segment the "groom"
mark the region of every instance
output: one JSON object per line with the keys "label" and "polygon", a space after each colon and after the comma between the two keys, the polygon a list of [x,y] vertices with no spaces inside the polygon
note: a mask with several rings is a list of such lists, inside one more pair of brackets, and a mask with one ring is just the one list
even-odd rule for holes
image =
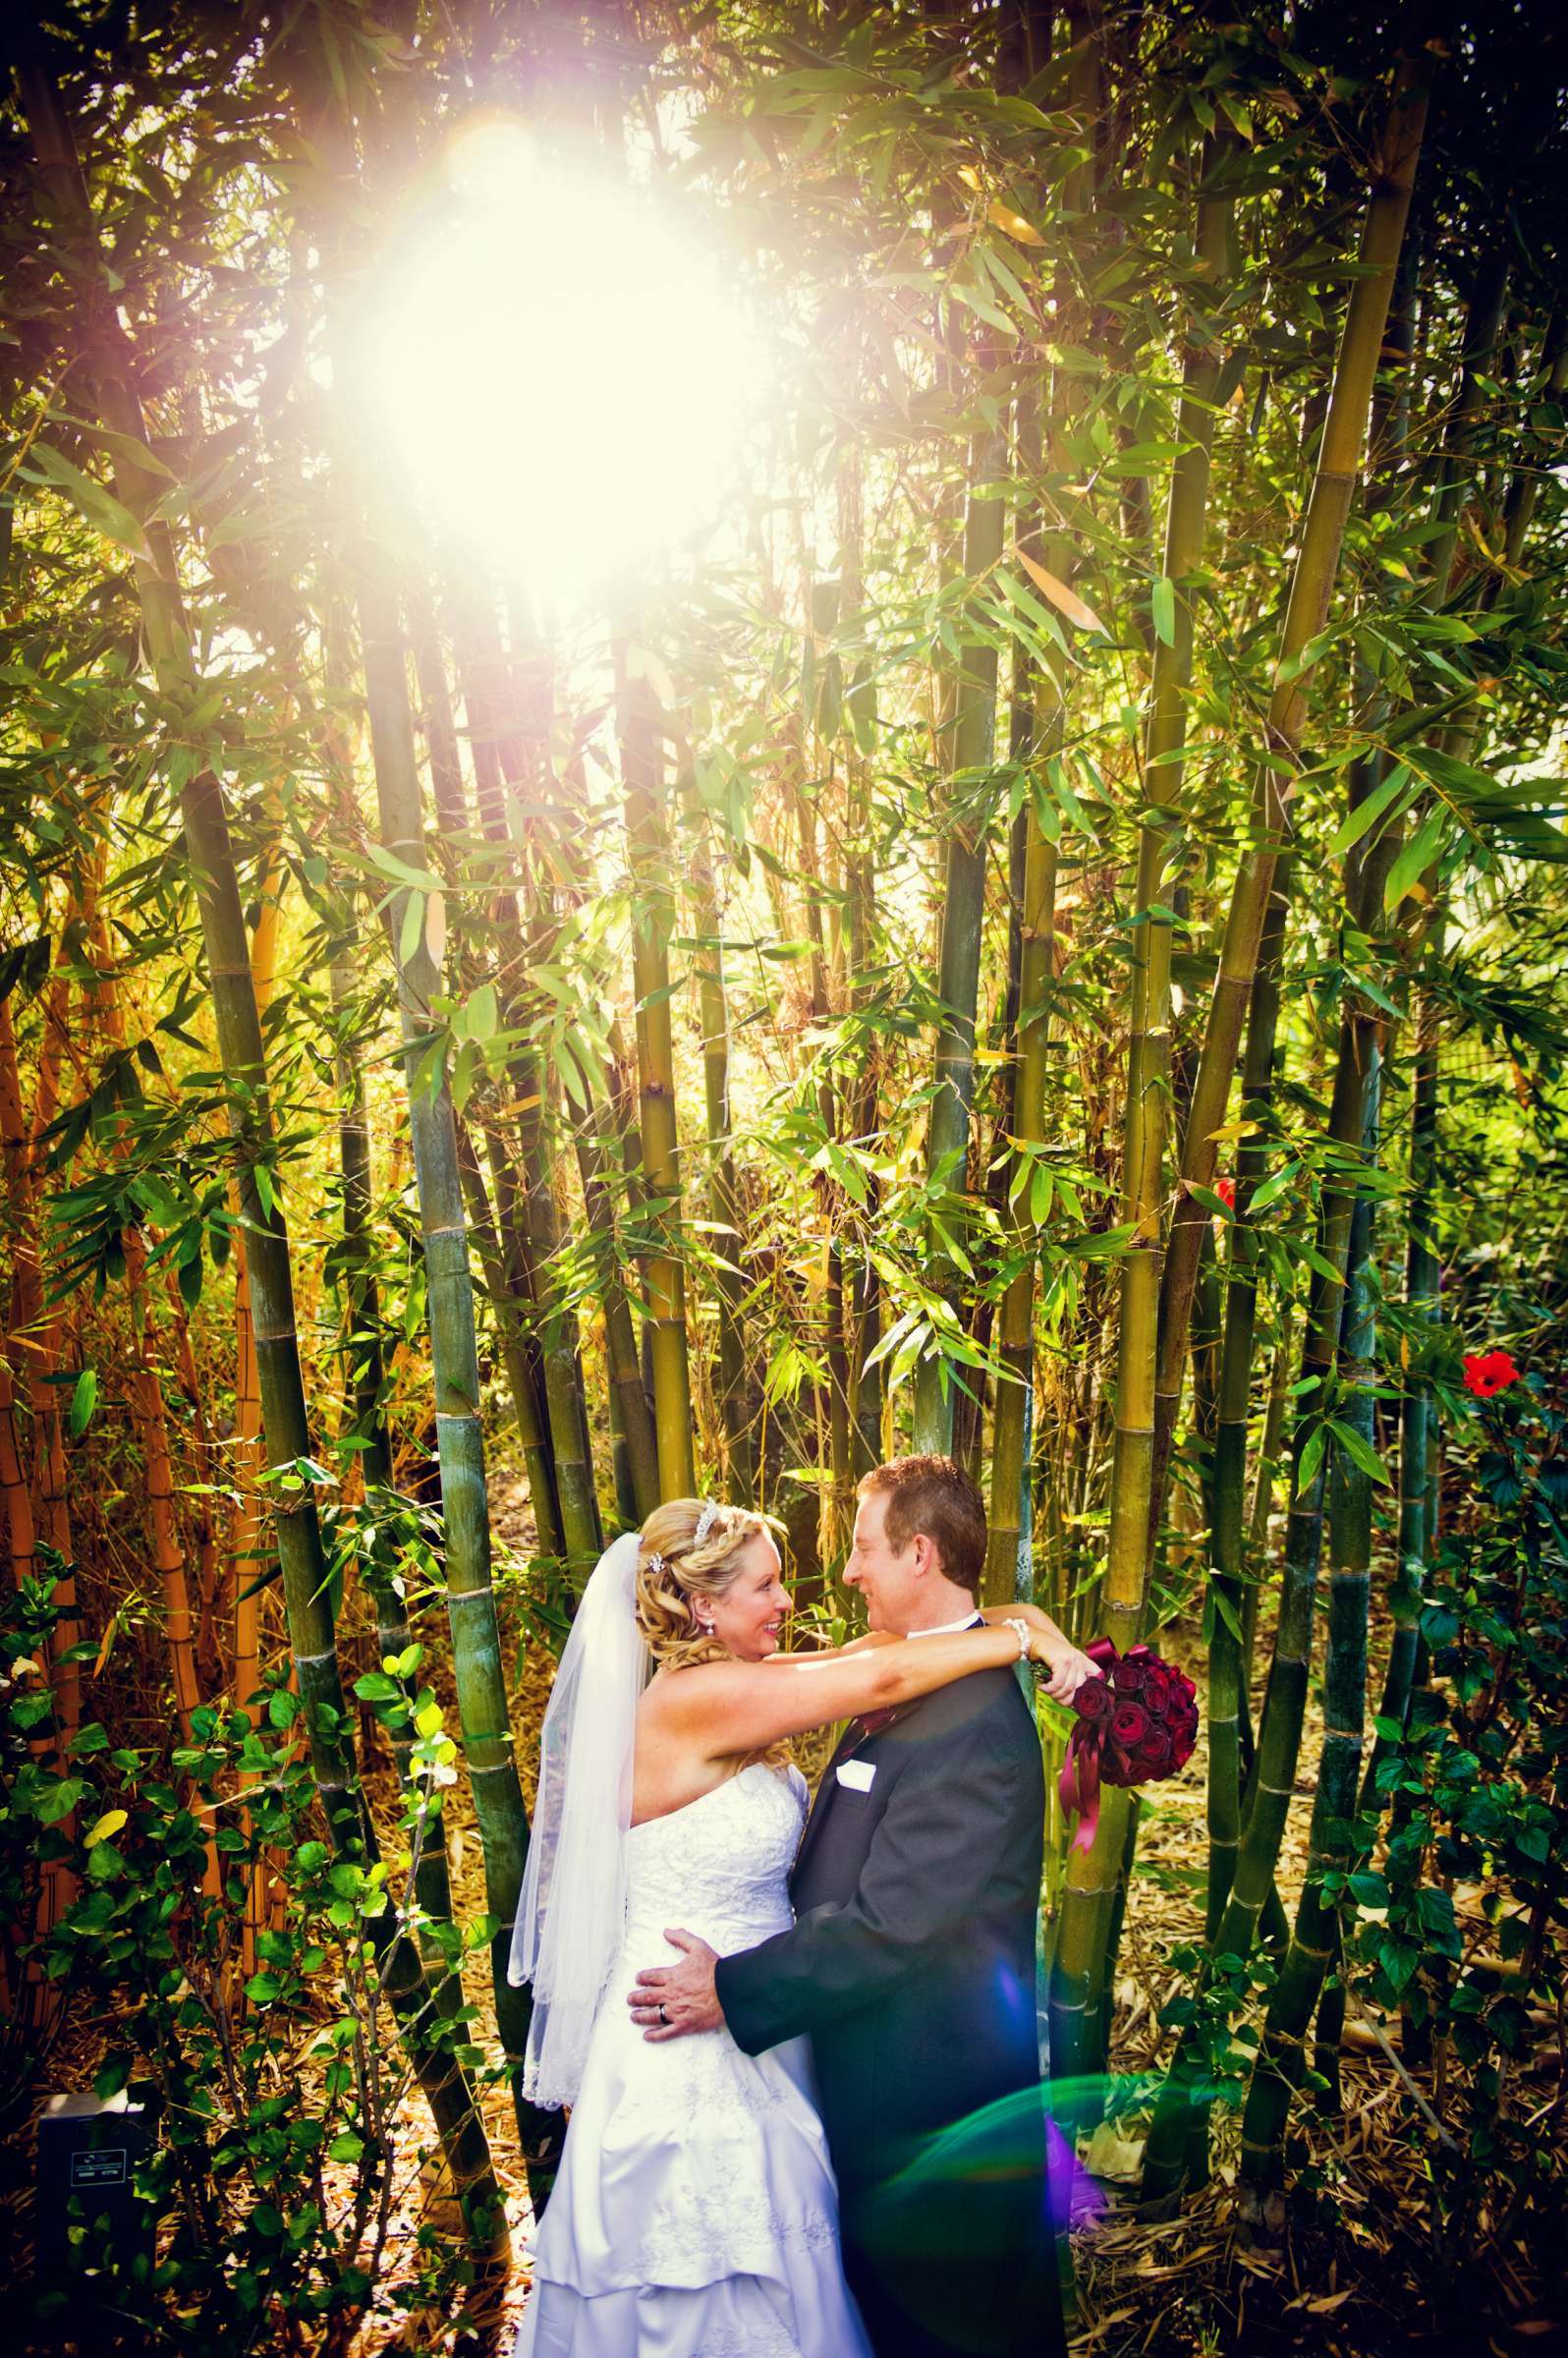
{"label": "groom", "polygon": [[[1056,2358],[1065,2348],[1054,2258],[1036,2024],[1035,1929],[1042,1867],[1044,1780],[1035,1718],[1012,1669],[968,1676],[897,1712],[851,1723],[820,1785],[790,1882],[797,1925],[749,1951],[723,1958],[684,1931],[668,1937],[686,1954],[672,1969],[642,1972],[629,2002],[653,2039],[727,2026],[741,2049],[753,2054],[804,2032],[812,2037],[822,2113],[840,2189],[845,2270],[878,2358],[949,2358],[958,2351],[1006,2358]],[[865,1596],[870,1629],[915,1637],[970,1623],[987,1545],[984,1508],[978,1487],[952,1459],[926,1455],[892,1461],[863,1479],[846,1580]],[[1063,1656],[1051,1684],[1092,1668],[1057,1631]]]}

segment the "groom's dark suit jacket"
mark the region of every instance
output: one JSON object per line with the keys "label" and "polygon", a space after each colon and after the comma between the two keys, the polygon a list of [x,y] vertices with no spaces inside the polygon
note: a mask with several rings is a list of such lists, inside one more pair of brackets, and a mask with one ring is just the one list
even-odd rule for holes
{"label": "groom's dark suit jacket", "polygon": [[864,1791],[837,1778],[850,1739],[828,1767],[804,1834],[790,1889],[798,1918],[794,1929],[717,1965],[717,1991],[731,2035],[752,2054],[804,2032],[812,2039],[824,2122],[840,2185],[846,2269],[878,2351],[891,2358],[928,2351],[1024,2352],[1042,2358],[1063,2347],[1051,2244],[1036,2023],[1035,1930],[1042,1864],[1044,1779],[1034,1716],[1011,1669],[975,1673],[911,1706],[852,1748],[852,1759],[874,1772]]}

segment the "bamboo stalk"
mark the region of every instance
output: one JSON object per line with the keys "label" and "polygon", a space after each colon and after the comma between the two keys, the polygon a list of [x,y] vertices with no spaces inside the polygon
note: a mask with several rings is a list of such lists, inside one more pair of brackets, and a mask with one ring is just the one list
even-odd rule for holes
{"label": "bamboo stalk", "polygon": [[217,1629],[224,1574],[211,1496],[212,1479],[217,1464],[187,1310],[178,1288],[178,1271],[170,1266],[165,1290],[173,1337],[175,1368],[179,1387],[191,1407],[195,1462],[203,1477],[203,1485],[192,1498],[190,1510],[195,1523],[196,1664],[207,1673],[207,1684],[220,1690],[227,1684],[224,1646]]}
{"label": "bamboo stalk", "polygon": [[646,1282],[660,1485],[664,1497],[695,1494],[697,1485],[686,1321],[684,1262],[681,1251],[682,1203],[677,1132],[668,949],[672,913],[669,843],[663,809],[664,782],[655,699],[638,650],[620,642],[616,657],[616,687],[629,848],[634,881],[633,948],[643,1165],[647,1213],[659,1245],[647,1262]]}
{"label": "bamboo stalk", "polygon": [[[521,1190],[507,1161],[498,1119],[485,1122],[485,1133],[498,1223],[509,1270],[527,1266],[526,1297],[513,1285],[513,1297],[533,1304],[525,1346],[534,1371],[534,1392],[548,1434],[554,1501],[565,1558],[581,1570],[591,1565],[603,1543],[583,1390],[575,1311],[548,1295],[560,1239],[548,1123],[549,1094],[536,1050],[526,1044],[510,1060],[509,1077],[517,1109]],[[545,958],[548,927],[536,864],[525,835],[513,830],[514,798],[531,790],[528,756],[494,614],[477,591],[468,599],[464,645],[465,694],[471,720],[480,825],[501,876],[523,870],[531,896],[526,927],[517,893],[508,885],[493,892],[491,913],[500,948],[499,985],[507,1018],[526,1032],[525,980],[531,967]],[[534,780],[532,790],[542,799],[542,784]]]}
{"label": "bamboo stalk", "polygon": [[[228,1192],[236,1264],[236,1430],[234,1441],[235,1489],[227,1536],[227,1592],[233,1602],[233,1694],[240,1709],[251,1710],[261,1689],[262,1556],[267,1517],[266,1455],[250,1273],[250,1252],[238,1178],[233,1177]],[[282,879],[274,840],[263,853],[260,865],[258,905],[249,952],[258,1022],[266,1016],[275,981]],[[241,1979],[248,1979],[258,1963],[257,1941],[269,1919],[272,1873],[265,1858],[256,1860],[251,1872],[241,1945]],[[243,1815],[243,1828],[249,1832],[249,1814]]]}
{"label": "bamboo stalk", "polygon": [[[974,1049],[992,802],[997,660],[993,640],[976,631],[963,650],[956,678],[948,791],[951,808],[942,892],[937,994],[942,1012],[933,1054],[934,1091],[928,1120],[925,1166],[932,1212],[958,1234],[965,1224],[966,1174],[974,1085]],[[999,430],[977,435],[972,449],[963,562],[967,581],[978,588],[1002,556],[1004,504],[997,492],[1006,477],[1006,440]],[[917,1451],[947,1452],[953,1443],[954,1395],[946,1361],[929,1349],[914,1373],[914,1444]],[[949,1249],[938,1241],[933,1257],[933,1282],[936,1292],[955,1299],[961,1271]]]}
{"label": "bamboo stalk", "polygon": [[[236,1493],[228,1534],[229,1586],[234,1601],[234,1694],[239,1705],[246,1709],[260,1684],[260,1602],[258,1568],[265,1515],[263,1485],[265,1459],[250,1281],[247,1230],[238,1224],[233,1231],[236,1261]],[[275,981],[280,913],[278,891],[282,876],[271,848],[262,858],[257,918],[251,937],[250,960],[258,1018],[265,1019]],[[237,1220],[242,1217],[238,1182],[231,1181],[228,1203]]]}
{"label": "bamboo stalk", "polygon": [[[1363,1748],[1372,1531],[1372,1481],[1367,1467],[1336,1443],[1329,1454],[1329,1589],[1324,1694],[1324,1732],[1310,1834],[1307,1873],[1291,1939],[1266,2011],[1262,2038],[1244,2108],[1238,2199],[1243,2218],[1261,2217],[1266,2194],[1283,2181],[1285,2137],[1292,2097],[1305,2076],[1307,2036],[1324,1980],[1339,1954],[1339,1906],[1325,1897],[1322,1877],[1349,1864]],[[1350,1393],[1342,1420],[1372,1449],[1375,1295],[1371,1279],[1372,1225],[1371,1201],[1362,1197],[1355,1207],[1343,1338],[1344,1375]],[[1364,1149],[1370,1162],[1376,1157],[1378,1063],[1373,1047],[1367,1075]]]}
{"label": "bamboo stalk", "polygon": [[[508,1981],[507,1958],[528,1843],[528,1827],[513,1745],[494,1593],[475,1314],[456,1130],[449,1089],[420,1075],[421,1051],[431,1026],[430,998],[440,983],[439,963],[429,947],[427,919],[408,927],[409,887],[393,894],[392,921],[426,1282],[442,1499],[447,1600],[461,1729],[484,1862],[487,1912],[497,1923],[490,1955],[496,2011],[526,2152],[537,2139],[538,2125],[520,2089],[532,1999]],[[413,870],[425,868],[420,793],[403,649],[393,594],[379,554],[366,550],[358,587],[367,707],[381,834],[386,849]]]}
{"label": "bamboo stalk", "polygon": [[[872,979],[876,906],[870,765],[862,746],[875,735],[875,690],[869,662],[856,665],[842,705],[841,734],[845,780],[845,940],[847,1002],[858,1023],[856,1079],[849,1093],[848,1119],[852,1143],[865,1151],[877,1134],[882,1059],[880,1042],[869,1018],[877,986]],[[867,1170],[865,1211],[856,1232],[849,1281],[848,1333],[852,1472],[857,1480],[881,1460],[885,1372],[882,1361],[868,1364],[881,1333],[881,1280],[868,1246],[879,1208],[880,1185],[873,1171]],[[864,483],[858,453],[852,453],[839,471],[839,536],[842,613],[847,620],[859,616],[864,600]]]}
{"label": "bamboo stalk", "polygon": [[[1275,1647],[1260,1726],[1252,1794],[1229,1895],[1212,1945],[1213,1956],[1247,1958],[1270,1894],[1295,1778],[1307,1694],[1325,1488],[1324,1438],[1316,1424],[1338,1352],[1355,1186],[1363,1137],[1371,1028],[1349,1010],[1342,1023],[1328,1131],[1329,1172],[1323,1183],[1314,1273],[1302,1356],[1302,1392],[1293,1444],[1292,1493]],[[1187,2171],[1196,2089],[1197,2033],[1185,2032],[1156,2105],[1145,2155],[1145,2200],[1166,2199]]]}
{"label": "bamboo stalk", "polygon": [[[1014,1151],[1005,1217],[1012,1272],[1001,1304],[997,1357],[1013,1380],[998,1382],[993,1417],[987,1557],[982,1591],[986,1604],[1034,1597],[1030,1467],[1035,1376],[1034,1314],[1038,1228],[1032,1209],[1037,1162],[1029,1150],[1043,1143],[1046,1131],[1050,998],[1054,981],[1057,846],[1044,835],[1036,796],[1040,784],[1034,774],[1019,821],[1016,905],[1010,936],[1010,966],[1016,958],[1010,1027],[1012,1052],[1010,1137]],[[1060,679],[1040,673],[1020,642],[1015,647],[1009,752],[1013,763],[1034,765],[1060,732],[1062,703]],[[1033,396],[1018,405],[1017,437],[1022,466],[1032,470],[1039,461],[1039,412]],[[1020,547],[1038,546],[1040,532],[1036,514],[1018,533]]]}
{"label": "bamboo stalk", "polygon": [[[45,1000],[44,1037],[30,1133],[25,1127],[9,993],[0,1004],[0,1138],[3,1142],[12,1276],[6,1307],[6,1362],[0,1381],[0,1482],[6,1499],[14,1571],[19,1582],[39,1576],[39,1521],[52,1555],[43,1560],[55,1603],[72,1614],[67,1626],[76,1637],[76,1599],[64,1485],[53,1474],[61,1444],[58,1392],[43,1382],[42,1286],[32,1176],[37,1144],[52,1117],[67,1018],[68,972],[61,961]],[[64,1763],[66,1743],[80,1725],[80,1676],[75,1664],[54,1662],[51,1667],[52,1713],[31,1739],[34,1758]],[[49,1855],[45,1848],[30,1930],[39,1938],[61,1921],[81,1888],[68,1857]],[[36,2034],[46,2032],[58,2021],[63,1994],[34,1957],[24,1970],[28,2018]],[[47,1471],[48,1488],[28,1481],[22,1464],[14,1417],[11,1358],[31,1413],[34,1445]],[[59,1830],[67,1843],[74,1837],[74,1812]]]}
{"label": "bamboo stalk", "polygon": [[[249,1228],[258,1379],[269,1467],[282,1474],[312,1453],[296,1329],[288,1237],[271,1168],[272,1131],[263,1047],[222,789],[212,770],[203,768],[183,784],[181,802],[186,843],[200,915],[245,1220]],[[168,529],[152,516],[161,481],[134,456],[145,441],[131,354],[105,287],[96,230],[64,106],[45,63],[34,50],[19,64],[25,119],[54,218],[91,320],[92,368],[83,385],[117,441],[114,468],[118,495],[139,523],[146,553],[132,560],[148,650],[161,692],[178,702],[188,698],[196,675]],[[358,1783],[336,1656],[326,1566],[310,1483],[277,1496],[278,1540],[293,1651],[316,1787],[335,1844],[360,1858],[374,1858],[373,1835]],[[371,1937],[386,1955],[384,1987],[402,2026],[454,2180],[477,2238],[493,2245],[501,2209],[484,2131],[460,2062],[430,2050],[421,2026],[427,2000],[416,1956],[405,1963],[384,1917],[372,1920]]]}
{"label": "bamboo stalk", "polygon": [[[31,1514],[35,1537],[53,1550],[52,1589],[57,1617],[52,1645],[54,1665],[51,1676],[57,1731],[63,1739],[75,1734],[81,1722],[81,1664],[65,1657],[80,1638],[62,1392],[50,1378],[58,1370],[63,1320],[60,1309],[46,1306],[31,1174],[59,1105],[61,1062],[71,1039],[70,1006],[72,961],[67,952],[84,935],[93,915],[92,887],[79,877],[73,880],[59,954],[43,1004],[44,1034],[33,1097],[28,1151],[20,1165],[27,1189],[16,1236],[9,1338],[16,1383],[28,1403],[31,1444]],[[69,1899],[66,1871],[56,1862],[52,1878],[61,1906]]]}
{"label": "bamboo stalk", "polygon": [[748,1406],[745,1345],[741,1310],[746,1278],[738,1264],[744,1246],[732,1137],[728,997],[723,953],[723,923],[690,747],[683,745],[677,773],[690,852],[685,865],[698,938],[698,984],[709,1168],[709,1216],[716,1232],[717,1405],[724,1441],[726,1493],[737,1501],[753,1498],[756,1488],[756,1453]]}
{"label": "bamboo stalk", "polygon": [[541,1413],[518,1304],[527,1289],[508,1263],[480,1163],[470,1131],[460,1120],[457,1125],[458,1156],[470,1230],[473,1234],[495,1321],[522,1448],[538,1553],[558,1561],[565,1556],[565,1545],[555,1489],[553,1460]]}
{"label": "bamboo stalk", "polygon": [[[379,1289],[373,1261],[370,1135],[364,1076],[352,1039],[358,941],[352,928],[331,961],[330,983],[335,1025],[334,1061],[339,1102],[338,1135],[343,1245],[344,1333],[353,1437],[360,1445],[358,1456],[366,1506],[374,1517],[394,1489],[392,1446],[384,1416],[385,1368]],[[360,1557],[375,1612],[378,1651],[383,1658],[402,1656],[414,1643],[397,1565],[373,1532]],[[415,1890],[420,1913],[433,1926],[452,1925],[454,1914],[443,1818],[438,1810],[424,1817],[415,1870]],[[461,1972],[438,1937],[420,1942],[438,2009],[451,2015],[463,2005]],[[406,1727],[392,1732],[391,1741],[401,1790],[409,1790],[413,1738]]]}
{"label": "bamboo stalk", "polygon": [[[35,1573],[36,1536],[31,1491],[23,1469],[16,1424],[11,1356],[18,1346],[13,1327],[21,1312],[10,1297],[4,1304],[7,1330],[5,1351],[0,1354],[0,1508],[5,1515],[14,1581],[19,1587]],[[15,1273],[30,1217],[28,1172],[28,1142],[24,1120],[14,1030],[8,993],[0,1002],[0,1148],[6,1178],[7,1240]],[[14,1280],[6,1295],[14,1296]]]}
{"label": "bamboo stalk", "polygon": [[[1230,1889],[1241,1829],[1240,1730],[1248,1706],[1250,1656],[1246,1632],[1245,1475],[1258,1291],[1257,1239],[1250,1215],[1251,1198],[1264,1173],[1275,1078],[1275,1058],[1288,878],[1277,871],[1251,1008],[1242,1086],[1242,1118],[1258,1124],[1237,1151],[1215,1442],[1208,1612],[1208,1761],[1206,1797],[1208,1843],[1205,1940],[1214,1943]],[[1254,1530],[1253,1551],[1260,1551],[1265,1535]],[[1277,1387],[1281,1417],[1286,1394],[1283,1381]],[[1280,1353],[1282,1372],[1288,1372],[1288,1353]]]}
{"label": "bamboo stalk", "polygon": [[[1100,1629],[1123,1649],[1138,1638],[1144,1619],[1154,1473],[1154,1426],[1166,1121],[1170,1086],[1171,923],[1163,912],[1164,880],[1179,818],[1194,648],[1193,577],[1201,562],[1205,529],[1216,390],[1222,358],[1212,324],[1195,322],[1189,334],[1177,434],[1182,453],[1173,466],[1162,555],[1163,577],[1172,585],[1172,632],[1156,640],[1145,748],[1145,799],[1149,814],[1141,828],[1135,897],[1122,1217],[1134,1232],[1120,1267],[1115,1423],[1106,1562],[1098,1611]],[[1052,2041],[1066,2078],[1083,2081],[1094,2068],[1086,2043],[1101,2015],[1095,1996],[1113,1913],[1111,1900],[1129,1835],[1125,1805],[1103,1807],[1094,1845],[1069,1879],[1053,1963]],[[1223,153],[1210,141],[1202,162],[1196,250],[1207,285],[1221,285],[1227,267],[1233,202],[1212,185]]]}
{"label": "bamboo stalk", "polygon": [[1305,651],[1327,620],[1348,515],[1361,470],[1371,405],[1427,116],[1429,58],[1404,56],[1373,166],[1358,259],[1359,273],[1351,290],[1314,480],[1301,531],[1254,793],[1254,831],[1236,875],[1181,1155],[1178,1193],[1161,1279],[1149,1527],[1158,1521],[1173,1444],[1205,1211],[1190,1190],[1211,1184],[1261,937],[1286,830],[1286,809],[1307,717],[1307,684],[1315,667]]}
{"label": "bamboo stalk", "polygon": [[[535,1330],[539,1347],[556,1490],[567,1561],[585,1576],[602,1550],[603,1539],[582,1384],[576,1311],[549,1296],[560,1247],[554,1174],[545,1126],[546,1089],[538,1058],[529,1054],[514,1061],[511,1070],[520,1087],[523,1107],[519,1115],[523,1186],[521,1199],[536,1300]],[[496,1173],[492,1131],[492,1177]]]}
{"label": "bamboo stalk", "polygon": [[[201,1700],[195,1651],[195,1634],[186,1558],[175,1514],[175,1490],[166,1412],[147,1295],[147,1248],[140,1227],[134,1224],[123,1229],[121,1239],[134,1340],[133,1420],[142,1454],[152,1561],[162,1592],[171,1683],[182,1741],[189,1747],[194,1741],[193,1715]],[[90,963],[95,976],[84,993],[111,1046],[124,1050],[126,1035],[106,931],[94,906]],[[123,1159],[126,1144],[123,1134],[116,1141],[117,1156]]]}
{"label": "bamboo stalk", "polygon": [[633,1313],[622,1272],[609,1169],[614,1145],[608,1109],[595,1102],[578,1128],[577,1143],[586,1212],[598,1256],[600,1297],[604,1318],[605,1349],[612,1403],[625,1455],[631,1507],[638,1523],[644,1522],[659,1502],[657,1439],[652,1415],[643,1383]]}

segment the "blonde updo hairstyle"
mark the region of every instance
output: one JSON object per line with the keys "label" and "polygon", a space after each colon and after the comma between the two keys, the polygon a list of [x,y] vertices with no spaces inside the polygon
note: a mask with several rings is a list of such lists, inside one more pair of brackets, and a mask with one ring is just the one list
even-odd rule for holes
{"label": "blonde updo hairstyle", "polygon": [[[641,1533],[635,1585],[637,1620],[656,1668],[677,1668],[730,1657],[720,1639],[701,1626],[699,1600],[721,1599],[740,1575],[742,1554],[751,1542],[767,1532],[761,1517],[738,1507],[684,1498],[662,1503],[647,1519]],[[700,1545],[697,1537],[700,1523],[703,1526]]]}

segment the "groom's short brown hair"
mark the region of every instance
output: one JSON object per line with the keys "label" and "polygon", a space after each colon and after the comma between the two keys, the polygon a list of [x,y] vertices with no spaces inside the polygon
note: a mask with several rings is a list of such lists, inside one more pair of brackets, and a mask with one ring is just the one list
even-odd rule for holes
{"label": "groom's short brown hair", "polygon": [[859,1483],[857,1496],[879,1495],[886,1498],[885,1529],[890,1545],[901,1552],[918,1533],[928,1537],[938,1548],[943,1575],[957,1586],[978,1595],[987,1549],[986,1514],[981,1494],[973,1478],[951,1456],[917,1454],[891,1460],[871,1470]]}

